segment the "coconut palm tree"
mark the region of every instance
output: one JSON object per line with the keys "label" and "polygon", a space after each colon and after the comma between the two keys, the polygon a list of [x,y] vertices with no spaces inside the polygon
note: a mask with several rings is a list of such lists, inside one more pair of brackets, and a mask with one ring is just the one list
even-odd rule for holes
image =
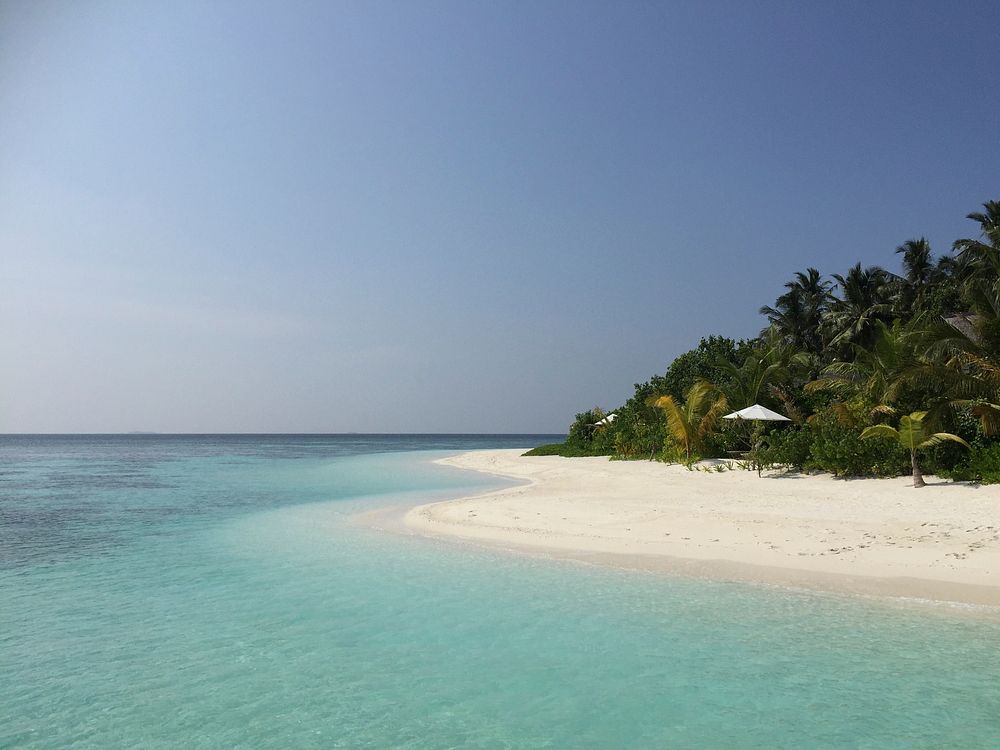
{"label": "coconut palm tree", "polygon": [[834,362],[824,368],[819,378],[805,385],[806,392],[831,391],[844,400],[859,395],[872,409],[872,413],[892,414],[896,411],[893,407],[907,385],[919,383],[924,390],[940,390],[939,384],[934,381],[932,367],[923,357],[927,344],[928,333],[921,326],[919,320],[906,327],[897,320],[890,327],[878,319],[874,324],[875,340],[869,348],[852,343],[852,357]]}
{"label": "coconut palm tree", "polygon": [[719,388],[726,396],[730,408],[741,409],[771,398],[771,386],[780,386],[788,383],[794,373],[805,372],[811,364],[811,356],[787,341],[775,325],[764,331],[754,347],[750,349],[738,365],[728,360],[718,359],[716,366],[720,374]]}
{"label": "coconut palm tree", "polygon": [[915,488],[924,487],[925,483],[917,461],[917,451],[932,447],[946,441],[956,442],[970,449],[969,444],[959,436],[945,432],[930,433],[924,424],[924,420],[927,415],[927,411],[917,411],[900,418],[898,429],[887,425],[877,425],[866,428],[861,434],[861,439],[867,439],[881,437],[896,439],[902,446],[910,451],[913,482]]}
{"label": "coconut palm tree", "polygon": [[929,242],[924,237],[918,239],[912,239],[905,242],[896,249],[896,254],[902,254],[903,276],[904,283],[897,301],[900,306],[899,313],[904,317],[908,311],[923,311],[925,298],[929,288],[937,273]]}
{"label": "coconut palm tree", "polygon": [[980,421],[984,433],[989,436],[1000,434],[1000,293],[982,289],[977,299],[976,314],[949,318],[949,323],[942,323],[935,329],[933,342],[928,348],[926,356],[928,377],[919,379],[919,385],[926,386],[930,380],[943,383],[953,406],[968,407]]}
{"label": "coconut palm tree", "polygon": [[968,219],[978,222],[981,228],[981,239],[960,239],[954,242],[953,249],[960,255],[966,255],[974,258],[993,255],[1000,251],[1000,201],[988,201],[983,204],[984,212],[974,212],[967,215]]}
{"label": "coconut palm tree", "polygon": [[905,242],[896,249],[896,253],[904,255],[902,262],[904,273],[904,278],[912,285],[922,285],[930,282],[935,268],[929,242],[922,236],[919,240],[912,239]]}
{"label": "coconut palm tree", "polygon": [[944,366],[939,368],[946,377],[955,405],[971,407],[973,414],[979,418],[986,435],[1000,434],[1000,201],[984,202],[984,212],[969,213],[968,218],[978,222],[981,228],[981,239],[960,239],[953,244],[957,254],[950,262],[954,278],[960,280],[965,314],[948,317],[950,326],[944,326],[931,351]]}
{"label": "coconut palm tree", "polygon": [[831,334],[831,343],[843,345],[854,343],[867,347],[875,337],[875,321],[890,322],[892,306],[892,294],[899,278],[877,266],[863,268],[859,262],[844,276],[834,274],[840,297],[835,296],[823,319]]}
{"label": "coconut palm tree", "polygon": [[801,346],[803,341],[809,334],[809,321],[810,315],[803,296],[794,292],[787,292],[777,299],[774,306],[762,306],[759,310],[760,314],[766,316],[771,326],[776,330],[790,343]]}
{"label": "coconut palm tree", "polygon": [[703,449],[705,440],[714,430],[719,419],[729,409],[726,397],[720,393],[714,385],[701,379],[693,384],[690,389],[686,392],[684,402],[680,403],[670,395],[662,396],[653,400],[652,405],[664,411],[669,433],[685,452],[685,463],[690,463],[693,456]]}
{"label": "coconut palm tree", "polygon": [[794,279],[784,285],[788,291],[777,299],[774,307],[768,306],[761,307],[760,311],[780,333],[789,344],[808,352],[819,353],[823,345],[820,326],[822,315],[831,299],[830,292],[832,283],[823,279],[819,271],[814,268],[809,268],[804,272],[796,272]]}
{"label": "coconut palm tree", "polygon": [[967,218],[980,223],[981,239],[959,239],[952,245],[956,252],[961,276],[963,296],[973,310],[984,303],[982,298],[1000,293],[1000,201],[989,201],[983,204],[985,211],[967,214]]}

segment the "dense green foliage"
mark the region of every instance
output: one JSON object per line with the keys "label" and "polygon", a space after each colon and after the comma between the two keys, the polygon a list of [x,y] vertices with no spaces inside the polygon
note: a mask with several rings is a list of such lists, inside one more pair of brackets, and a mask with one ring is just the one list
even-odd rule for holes
{"label": "dense green foliage", "polygon": [[560,444],[550,444],[536,447],[525,454],[530,456],[553,455],[568,457],[576,457],[602,455],[610,455],[614,449],[614,435],[610,428],[614,424],[606,421],[607,415],[600,408],[596,407],[590,410],[578,414],[569,429],[566,441]]}
{"label": "dense green foliage", "polygon": [[670,395],[660,396],[653,401],[653,406],[664,411],[666,419],[669,445],[677,455],[687,464],[697,460],[704,451],[709,437],[715,430],[718,422],[728,409],[728,401],[716,386],[705,380],[698,380],[686,391],[683,402]]}
{"label": "dense green foliage", "polygon": [[538,446],[524,453],[525,456],[560,456],[569,458],[576,457],[590,456],[595,454],[588,450],[575,447],[566,443],[556,443]]}
{"label": "dense green foliage", "polygon": [[987,483],[1000,483],[1000,443],[993,443],[975,451],[972,455],[968,467],[968,472],[965,478],[978,480]]}
{"label": "dense green foliage", "polygon": [[992,484],[1000,483],[1000,442],[993,442],[983,445],[974,445],[967,461],[958,463],[950,469],[944,469],[939,472],[944,476],[959,480],[969,480]]}
{"label": "dense green foliage", "polygon": [[807,468],[816,468],[812,451],[812,447],[816,439],[814,432],[811,426],[807,424],[800,427],[773,431],[768,437],[767,445],[761,452],[761,462],[768,466],[785,466],[792,469],[801,471]]}
{"label": "dense green foliage", "polygon": [[918,461],[918,453],[947,442],[951,442],[962,446],[967,449],[972,448],[964,439],[951,433],[941,432],[932,432],[928,429],[927,411],[916,411],[901,417],[897,428],[886,424],[870,425],[863,430],[860,436],[862,440],[893,440],[910,453],[911,467],[914,487],[921,487],[925,485]]}
{"label": "dense green foliage", "polygon": [[[562,455],[609,455],[617,458],[683,461],[750,453],[755,463],[799,470],[823,470],[839,476],[897,476],[915,470],[916,449],[908,450],[889,436],[894,424],[909,430],[902,416],[923,413],[928,435],[952,435],[972,447],[932,440],[920,448],[920,462],[932,473],[987,482],[1000,480],[1000,271],[1000,201],[988,201],[982,211],[968,215],[979,227],[978,238],[956,240],[950,253],[936,258],[925,238],[908,240],[894,250],[901,264],[899,273],[861,263],[829,278],[812,268],[796,272],[774,304],[759,308],[770,324],[755,340],[737,340],[715,335],[702,338],[696,347],[676,357],[663,373],[635,386],[634,396],[613,412],[614,420],[598,408],[577,415],[564,445],[543,449]],[[788,416],[792,423],[736,424],[719,419],[722,406],[736,410],[758,403]]]}
{"label": "dense green foliage", "polygon": [[825,414],[813,430],[814,439],[810,448],[810,459],[806,467],[826,471],[838,476],[867,476],[884,477],[897,476],[909,470],[909,456],[897,442],[889,438],[862,440],[856,429],[845,425]]}

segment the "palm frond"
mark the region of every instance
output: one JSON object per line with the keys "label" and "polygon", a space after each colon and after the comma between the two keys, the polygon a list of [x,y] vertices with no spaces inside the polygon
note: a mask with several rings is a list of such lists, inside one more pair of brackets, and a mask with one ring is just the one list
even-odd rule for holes
{"label": "palm frond", "polygon": [[935,446],[945,442],[954,442],[962,445],[968,449],[972,448],[965,440],[958,436],[950,433],[939,432],[931,435],[918,445],[919,448],[926,448]]}
{"label": "palm frond", "polygon": [[894,428],[888,425],[876,425],[867,427],[863,430],[860,436],[861,439],[866,439],[880,437],[893,439],[895,440],[899,438],[899,432]]}

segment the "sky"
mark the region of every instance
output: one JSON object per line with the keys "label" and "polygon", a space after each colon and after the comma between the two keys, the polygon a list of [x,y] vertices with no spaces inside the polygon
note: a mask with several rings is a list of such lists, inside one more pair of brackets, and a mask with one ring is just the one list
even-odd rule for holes
{"label": "sky", "polygon": [[842,273],[857,261],[899,270],[896,246],[924,235],[938,254],[978,230],[965,216],[1000,194],[1000,36],[991,2],[438,2],[64,2],[0,0],[0,432],[564,432],[578,411],[619,406],[634,389],[708,334],[751,338],[766,324],[757,308],[772,303],[796,270]]}

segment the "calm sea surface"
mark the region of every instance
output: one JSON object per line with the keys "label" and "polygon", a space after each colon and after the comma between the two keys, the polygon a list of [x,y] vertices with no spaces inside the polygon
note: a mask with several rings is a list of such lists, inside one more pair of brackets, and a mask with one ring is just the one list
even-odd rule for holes
{"label": "calm sea surface", "polygon": [[766,588],[649,576],[518,557],[371,530],[352,522],[353,514],[386,506],[466,494],[502,485],[502,480],[432,465],[429,460],[460,449],[530,446],[550,440],[537,436],[209,436],[25,437],[0,437],[0,748],[991,748],[1000,748],[1000,624],[986,619]]}

